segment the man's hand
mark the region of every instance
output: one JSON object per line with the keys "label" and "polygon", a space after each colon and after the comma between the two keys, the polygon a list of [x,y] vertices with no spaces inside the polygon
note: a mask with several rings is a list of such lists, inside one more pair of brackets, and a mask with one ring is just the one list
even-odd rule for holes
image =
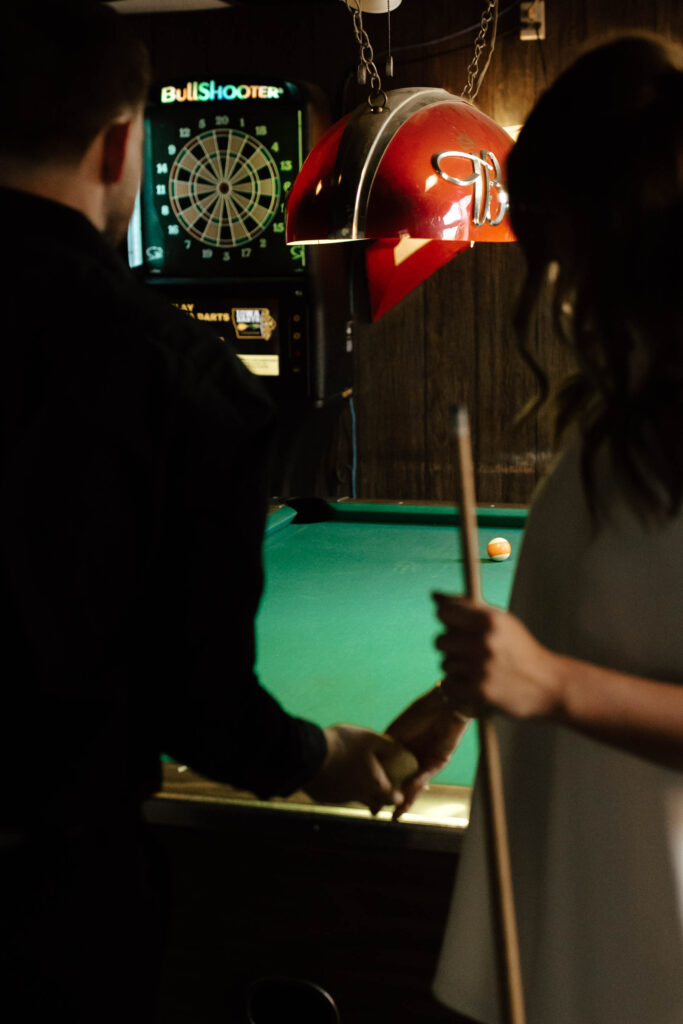
{"label": "man's hand", "polygon": [[385,761],[389,764],[395,760],[398,744],[389,737],[355,725],[335,725],[324,729],[328,750],[325,760],[317,775],[303,788],[312,798],[324,803],[336,803],[359,802],[367,805],[373,814],[378,813],[382,806],[390,804],[395,805],[404,803],[404,794],[400,786],[393,784],[384,766]]}
{"label": "man's hand", "polygon": [[467,722],[456,719],[448,709],[438,689],[432,689],[417,699],[395,719],[387,729],[387,734],[397,740],[416,756],[420,769],[403,784],[403,800],[397,804],[394,816],[395,821],[408,809],[433,776],[445,767],[467,728]]}

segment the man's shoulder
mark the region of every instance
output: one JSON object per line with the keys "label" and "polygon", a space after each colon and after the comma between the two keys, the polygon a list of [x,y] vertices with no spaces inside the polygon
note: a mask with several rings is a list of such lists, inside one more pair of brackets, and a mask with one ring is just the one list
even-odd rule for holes
{"label": "man's shoulder", "polygon": [[246,368],[238,356],[231,342],[222,338],[214,328],[191,317],[188,313],[177,308],[166,295],[147,285],[131,279],[123,293],[113,298],[112,313],[113,322],[119,335],[126,334],[127,344],[141,350],[138,355],[161,359],[172,365],[179,376],[207,387],[219,385],[221,390],[243,390],[265,404],[269,401],[261,384]]}
{"label": "man's shoulder", "polygon": [[[23,246],[21,257],[14,261],[3,280],[3,319],[7,334],[21,336],[26,360],[39,353],[39,360],[59,364],[61,377],[65,367],[72,367],[78,378],[116,381],[122,387],[124,382],[144,381],[155,394],[174,394],[218,411],[228,398],[233,405],[249,408],[249,418],[270,416],[270,399],[258,379],[248,372],[230,342],[223,340],[211,326],[192,319],[187,313],[175,307],[165,294],[137,279],[117,253],[94,242],[89,248],[51,237],[48,243],[29,255]],[[39,310],[46,314],[45,318],[36,315]]]}

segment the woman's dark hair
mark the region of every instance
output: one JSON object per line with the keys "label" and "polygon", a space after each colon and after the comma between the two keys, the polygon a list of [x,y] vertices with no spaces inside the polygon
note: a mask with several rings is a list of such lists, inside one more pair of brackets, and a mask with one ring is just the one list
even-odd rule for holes
{"label": "woman's dark hair", "polygon": [[0,157],[33,161],[66,160],[78,159],[101,128],[120,113],[144,103],[150,79],[149,59],[146,49],[129,28],[128,19],[97,0],[23,0],[5,6],[0,39]]}
{"label": "woman's dark hair", "polygon": [[611,40],[584,54],[542,96],[529,117],[507,162],[512,225],[528,260],[528,274],[517,314],[522,347],[536,300],[549,277],[552,281],[555,330],[574,348],[577,370],[558,395],[557,427],[560,435],[571,422],[579,424],[583,439],[583,477],[592,511],[600,516],[594,457],[606,442],[620,480],[634,508],[644,519],[672,515],[680,509],[683,496],[683,368],[681,242],[683,235],[683,66],[680,49],[654,36],[637,35]]}

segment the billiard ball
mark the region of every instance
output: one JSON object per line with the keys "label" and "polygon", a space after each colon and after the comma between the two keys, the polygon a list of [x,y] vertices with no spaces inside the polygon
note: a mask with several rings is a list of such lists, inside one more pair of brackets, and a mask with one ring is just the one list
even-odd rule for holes
{"label": "billiard ball", "polygon": [[511,553],[511,546],[508,540],[502,537],[496,537],[487,543],[487,552],[490,558],[494,561],[502,561],[508,559]]}

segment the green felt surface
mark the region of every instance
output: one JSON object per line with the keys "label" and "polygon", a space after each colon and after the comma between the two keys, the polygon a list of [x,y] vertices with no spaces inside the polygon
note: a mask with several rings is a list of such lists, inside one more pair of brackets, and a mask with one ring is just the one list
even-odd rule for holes
{"label": "green felt surface", "polygon": [[[342,503],[329,506],[332,520],[297,524],[293,510],[285,508],[271,516],[264,549],[266,586],[257,622],[257,669],[261,681],[289,712],[324,725],[349,721],[383,730],[404,706],[435,683],[440,676],[439,655],[432,644],[439,630],[430,593],[435,590],[461,594],[465,586],[460,532],[456,513],[447,507]],[[478,519],[483,593],[487,602],[507,607],[526,514],[523,509],[479,509]],[[471,726],[450,765],[433,781],[458,785],[472,785],[478,754],[476,731]],[[512,547],[512,556],[505,562],[493,563],[486,554],[486,543],[495,536],[506,536]]]}

